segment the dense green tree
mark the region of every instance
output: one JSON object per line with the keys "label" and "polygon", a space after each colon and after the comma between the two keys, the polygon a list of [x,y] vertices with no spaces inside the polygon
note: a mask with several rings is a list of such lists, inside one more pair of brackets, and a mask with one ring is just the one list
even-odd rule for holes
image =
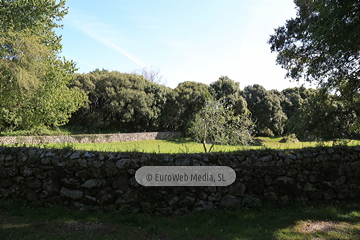
{"label": "dense green tree", "polygon": [[304,105],[308,104],[309,99],[315,94],[316,90],[312,89],[308,89],[304,87],[295,87],[293,88],[288,88],[281,91],[282,95],[282,101],[281,103],[283,110],[287,117],[289,119],[294,116],[299,109]]}
{"label": "dense green tree", "polygon": [[210,91],[216,100],[223,104],[223,106],[227,109],[229,109],[234,110],[235,114],[242,114],[247,112],[248,111],[247,106],[245,99],[241,96],[240,91],[240,83],[235,81],[231,79],[226,76],[221,76],[218,80],[210,84]]}
{"label": "dense green tree", "polygon": [[121,73],[116,71],[110,72],[106,70],[97,70],[88,74],[79,74],[72,84],[72,88],[77,88],[88,93],[88,101],[79,111],[75,113],[70,122],[75,125],[78,124],[99,127],[115,127],[124,131],[145,131],[159,129],[160,116],[166,103],[166,98],[169,88],[149,81],[141,76],[135,74]]}
{"label": "dense green tree", "polygon": [[59,2],[42,0],[34,1],[16,0],[18,1],[4,0],[0,2],[0,109],[0,130],[19,129],[28,129],[39,125],[52,126],[58,126],[66,123],[73,112],[83,104],[85,95],[73,89],[69,89],[67,85],[74,76],[75,64],[57,56],[61,49],[61,38],[55,34],[54,28],[59,27],[58,23],[67,12],[64,1]]}
{"label": "dense green tree", "polygon": [[313,96],[308,99],[308,104],[302,105],[295,115],[290,118],[288,125],[292,132],[296,133],[297,136],[302,139],[323,139],[327,140],[337,138],[345,138],[352,137],[358,130],[359,123],[357,119],[357,113],[346,105],[347,103],[342,100],[340,101],[338,96],[326,94],[320,90]]}
{"label": "dense green tree", "polygon": [[[195,140],[202,143],[205,152],[211,152],[215,144],[233,144],[248,145],[252,140],[250,132],[251,127],[253,126],[251,121],[247,114],[235,115],[233,110],[227,108],[219,101],[214,99],[210,94],[205,94],[205,103],[203,107],[195,116],[194,120],[191,122],[191,126],[189,132],[194,139]],[[211,144],[210,149],[207,144]]]}
{"label": "dense green tree", "polygon": [[317,83],[329,93],[333,92],[358,106],[360,99],[359,95],[360,83],[360,70],[359,66],[360,52],[360,2],[357,0],[318,0],[314,1],[304,0],[295,0],[297,12],[297,17],[286,21],[285,25],[276,29],[274,34],[270,38],[271,51],[277,52],[277,63],[287,70],[286,76],[295,80],[305,79],[307,81]]}
{"label": "dense green tree", "polygon": [[251,117],[256,125],[256,131],[260,134],[271,135],[275,134],[280,136],[284,131],[284,125],[287,118],[281,107],[281,98],[273,91],[268,91],[263,87],[257,84],[245,87],[242,93],[247,103],[248,108],[251,113]]}
{"label": "dense green tree", "polygon": [[165,114],[164,118],[166,118],[169,125],[171,125],[171,130],[180,130],[186,132],[193,117],[201,110],[204,105],[205,101],[204,95],[209,92],[209,86],[205,84],[191,81],[187,81],[182,83],[181,83],[172,91],[169,100],[168,98],[167,106],[165,110]]}

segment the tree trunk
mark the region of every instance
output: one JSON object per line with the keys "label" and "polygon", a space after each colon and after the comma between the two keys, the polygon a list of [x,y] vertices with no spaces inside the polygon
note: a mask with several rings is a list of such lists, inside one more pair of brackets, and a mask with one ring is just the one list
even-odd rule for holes
{"label": "tree trunk", "polygon": [[208,152],[207,149],[206,141],[205,138],[203,142],[203,147],[206,154]]}

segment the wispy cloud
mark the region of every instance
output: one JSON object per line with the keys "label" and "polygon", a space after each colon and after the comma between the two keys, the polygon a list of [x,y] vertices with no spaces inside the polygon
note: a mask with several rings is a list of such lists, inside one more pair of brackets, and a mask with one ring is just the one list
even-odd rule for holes
{"label": "wispy cloud", "polygon": [[144,68],[147,64],[118,45],[113,39],[118,37],[121,34],[109,25],[95,19],[89,16],[84,15],[79,13],[78,11],[71,7],[71,11],[66,20],[74,27],[82,32],[91,38],[111,48],[134,62],[140,66]]}
{"label": "wispy cloud", "polygon": [[69,58],[74,61],[77,62],[81,63],[94,69],[98,68],[97,67],[93,65],[78,59],[66,54],[63,55],[68,58]]}

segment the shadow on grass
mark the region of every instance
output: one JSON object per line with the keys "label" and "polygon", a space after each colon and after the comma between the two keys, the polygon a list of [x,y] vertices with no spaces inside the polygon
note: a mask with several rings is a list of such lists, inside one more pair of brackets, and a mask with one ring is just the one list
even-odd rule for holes
{"label": "shadow on grass", "polygon": [[1,239],[43,239],[47,238],[60,239],[195,239],[227,239],[231,240],[242,239],[359,239],[355,237],[360,235],[360,203],[337,204],[303,204],[287,206],[265,206],[253,209],[245,208],[233,211],[218,211],[199,213],[193,213],[178,217],[149,216],[141,214],[130,214],[122,212],[105,213],[101,212],[82,212],[60,207],[43,208],[39,207],[23,207],[16,203],[0,202],[0,233]]}

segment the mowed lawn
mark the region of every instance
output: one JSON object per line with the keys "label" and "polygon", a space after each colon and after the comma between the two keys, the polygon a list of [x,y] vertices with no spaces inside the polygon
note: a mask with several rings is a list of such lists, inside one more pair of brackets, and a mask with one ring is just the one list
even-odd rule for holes
{"label": "mowed lawn", "polygon": [[220,210],[212,212],[192,213],[182,216],[173,217],[165,216],[151,216],[135,213],[126,213],[122,211],[105,213],[97,211],[91,212],[82,212],[60,207],[23,206],[17,203],[6,201],[0,201],[0,239],[112,239],[162,239],[166,240],[179,239],[217,239],[236,240],[259,239],[263,240],[272,239],[276,240],[313,239],[321,240],[330,239],[360,239],[360,202],[342,203],[303,204],[287,206],[264,206],[250,209],[246,208],[230,211]]}
{"label": "mowed lawn", "polygon": [[[91,143],[87,144],[83,143],[74,143],[52,144],[43,144],[42,147],[59,148],[70,147],[77,150],[97,151],[120,152],[136,152],[159,153],[201,153],[205,151],[202,144],[194,142],[189,139],[174,139],[172,140],[149,140],[133,142],[98,143]],[[262,137],[258,139],[263,140],[262,144],[247,146],[216,145],[212,151],[213,152],[222,152],[237,151],[253,149],[262,149],[266,148],[277,149],[294,149],[307,147],[326,146],[333,146],[334,142],[333,141],[321,142],[314,142],[280,143],[281,137],[274,138]],[[360,145],[360,140],[348,140],[347,144],[348,146],[355,145]],[[208,148],[211,146],[208,143]]]}

